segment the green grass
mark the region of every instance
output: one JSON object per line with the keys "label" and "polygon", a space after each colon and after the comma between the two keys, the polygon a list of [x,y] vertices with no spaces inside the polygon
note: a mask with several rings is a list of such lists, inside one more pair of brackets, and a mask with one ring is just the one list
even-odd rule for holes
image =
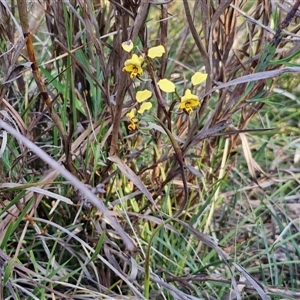
{"label": "green grass", "polygon": [[[183,2],[176,1],[163,5],[151,3],[144,19],[139,23],[135,4],[128,1],[126,8],[109,1],[66,2],[54,0],[47,6],[31,2],[27,8],[18,0],[19,10],[9,0],[0,15],[6,26],[1,30],[0,51],[0,94],[2,102],[0,126],[9,125],[17,131],[2,129],[1,138],[0,181],[0,255],[1,299],[135,299],[296,299],[300,298],[299,197],[299,74],[295,72],[280,73],[283,67],[298,68],[300,48],[290,38],[299,38],[294,16],[285,27],[280,43],[275,47],[271,31],[283,25],[286,14],[280,7],[272,8],[258,1],[247,1],[234,7],[224,7],[213,1],[195,9],[195,17],[190,23]],[[166,50],[165,55],[144,62],[142,76],[132,79],[123,71],[124,63],[133,53],[146,55],[147,48],[162,44]],[[191,88],[201,101],[201,105],[188,114],[178,108],[182,96],[191,85],[190,78],[197,71],[209,74],[206,82]],[[152,108],[141,115],[135,131],[128,130],[129,121],[126,115],[133,107],[140,108],[134,95],[145,88],[152,90]],[[26,17],[33,34],[33,46],[40,77],[30,69],[21,74],[15,66],[28,61],[31,45],[20,45],[22,39],[16,25],[26,31]],[[161,77],[171,80],[176,85],[176,93],[167,93],[155,88]],[[135,46],[129,55],[121,48],[121,43],[131,38]],[[45,152],[40,153],[19,138],[18,131]],[[233,80],[246,79],[256,72],[257,79],[231,84]],[[187,1],[192,14],[197,2]],[[63,174],[61,167],[66,168],[74,177]],[[49,106],[42,96],[48,95],[52,101]],[[84,186],[94,192],[96,199],[85,191]],[[60,164],[61,168],[55,168],[49,157]],[[47,88],[41,96],[43,81]],[[192,23],[198,36],[193,35]],[[272,70],[276,76],[267,76]],[[219,84],[228,84],[217,90]],[[108,210],[101,209],[102,202]]]}

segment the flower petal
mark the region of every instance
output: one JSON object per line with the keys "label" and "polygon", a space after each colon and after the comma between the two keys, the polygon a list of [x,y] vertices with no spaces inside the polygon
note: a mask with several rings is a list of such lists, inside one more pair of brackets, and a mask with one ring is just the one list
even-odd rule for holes
{"label": "flower petal", "polygon": [[139,114],[143,114],[145,110],[149,110],[152,106],[152,103],[150,102],[145,102],[143,103],[142,103],[139,110],[138,111]]}
{"label": "flower petal", "polygon": [[197,95],[192,94],[190,89],[187,89],[185,92],[184,96],[181,97],[181,102],[189,101],[194,100],[198,101],[199,103],[199,99]]}
{"label": "flower petal", "polygon": [[135,130],[137,127],[137,125],[138,121],[134,122],[136,121],[131,121],[129,125],[128,124],[128,129],[131,131]]}
{"label": "flower petal", "polygon": [[207,74],[205,74],[200,72],[196,72],[191,78],[192,83],[194,86],[199,84],[203,82],[207,79]]}
{"label": "flower petal", "polygon": [[134,65],[126,65],[128,66],[124,66],[123,71],[130,72],[131,73],[133,71],[134,67]]}
{"label": "flower petal", "polygon": [[139,56],[135,54],[133,54],[131,58],[125,61],[124,65],[125,67],[131,65],[133,65],[137,67],[141,67],[142,62],[143,64],[144,58],[141,56]]}
{"label": "flower petal", "polygon": [[161,90],[165,92],[173,92],[175,91],[175,87],[174,83],[173,83],[167,79],[162,79],[158,81],[158,85]]}
{"label": "flower petal", "polygon": [[160,45],[159,46],[153,47],[148,50],[148,57],[152,58],[152,59],[157,57],[161,57],[165,52],[165,50],[164,46]]}
{"label": "flower petal", "polygon": [[130,40],[123,42],[122,45],[123,50],[129,53],[133,48],[133,44],[132,40]]}
{"label": "flower petal", "polygon": [[138,91],[136,94],[136,98],[137,102],[141,103],[142,102],[146,100],[152,96],[152,92],[146,89],[142,91]]}
{"label": "flower petal", "polygon": [[132,108],[130,112],[126,114],[126,118],[127,117],[129,121],[133,119],[134,118],[136,113],[136,109],[134,107],[133,110]]}

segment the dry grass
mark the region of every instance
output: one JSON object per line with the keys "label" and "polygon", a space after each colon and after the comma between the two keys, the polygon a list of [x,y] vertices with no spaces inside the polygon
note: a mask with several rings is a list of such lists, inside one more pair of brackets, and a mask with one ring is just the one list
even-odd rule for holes
{"label": "dry grass", "polygon": [[[299,169],[298,130],[299,92],[299,0],[294,3],[269,1],[176,1],[166,2],[102,0],[86,1],[18,1],[0,1],[1,120],[2,136],[1,156],[0,265],[1,278],[0,299],[146,299],[266,299],[299,298]],[[201,106],[190,115],[179,110],[177,96],[160,92],[157,83],[160,78],[168,78],[175,83],[178,96],[190,87],[190,78],[197,71],[208,73],[206,83],[193,91],[202,99]],[[130,39],[143,54],[152,46],[163,45],[167,53],[148,64],[141,78],[133,80],[122,69],[130,55],[122,49],[122,43]],[[151,112],[145,115],[134,132],[128,131],[126,114],[136,105],[135,93],[144,87],[153,91]]]}

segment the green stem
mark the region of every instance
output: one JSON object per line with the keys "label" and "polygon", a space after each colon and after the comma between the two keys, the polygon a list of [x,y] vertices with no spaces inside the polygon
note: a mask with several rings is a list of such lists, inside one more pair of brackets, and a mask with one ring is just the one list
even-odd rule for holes
{"label": "green stem", "polygon": [[184,160],[182,152],[178,144],[174,138],[172,134],[164,124],[158,119],[155,119],[163,128],[167,134],[171,142],[175,152],[175,156],[180,166],[180,171],[182,179],[184,190],[184,200],[183,204],[175,214],[160,224],[153,232],[150,238],[146,253],[145,263],[145,267],[144,290],[144,295],[146,299],[149,299],[150,285],[150,264],[151,246],[153,242],[155,236],[160,230],[164,226],[174,219],[181,215],[181,214],[185,209],[187,205],[188,201],[188,189],[187,182],[185,177],[184,168]]}

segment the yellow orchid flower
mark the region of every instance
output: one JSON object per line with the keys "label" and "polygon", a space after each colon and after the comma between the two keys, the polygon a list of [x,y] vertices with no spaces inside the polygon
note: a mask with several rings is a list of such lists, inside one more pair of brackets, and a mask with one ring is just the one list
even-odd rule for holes
{"label": "yellow orchid flower", "polygon": [[135,130],[137,128],[138,120],[135,116],[136,114],[136,110],[134,107],[130,112],[126,114],[126,116],[128,120],[131,123],[128,125],[128,129],[131,131]]}
{"label": "yellow orchid flower", "polygon": [[132,79],[143,74],[142,63],[144,62],[144,58],[142,56],[138,56],[135,54],[133,54],[131,59],[129,59],[125,61],[123,71],[130,73],[130,78]]}
{"label": "yellow orchid flower", "polygon": [[200,102],[198,96],[192,94],[190,89],[187,89],[185,92],[184,96],[181,97],[181,102],[179,106],[179,108],[184,110],[189,114],[191,114],[193,112],[193,108],[196,107],[200,106]]}
{"label": "yellow orchid flower", "polygon": [[165,92],[173,92],[175,91],[175,87],[174,83],[167,79],[162,79],[157,82],[159,83],[157,83],[160,89]]}
{"label": "yellow orchid flower", "polygon": [[150,57],[152,59],[157,57],[161,57],[165,52],[165,48],[161,45],[158,46],[154,47],[153,47],[148,50],[148,57]]}
{"label": "yellow orchid flower", "polygon": [[204,73],[198,72],[196,72],[191,78],[192,83],[194,86],[199,84],[205,81],[206,80],[208,75]]}

